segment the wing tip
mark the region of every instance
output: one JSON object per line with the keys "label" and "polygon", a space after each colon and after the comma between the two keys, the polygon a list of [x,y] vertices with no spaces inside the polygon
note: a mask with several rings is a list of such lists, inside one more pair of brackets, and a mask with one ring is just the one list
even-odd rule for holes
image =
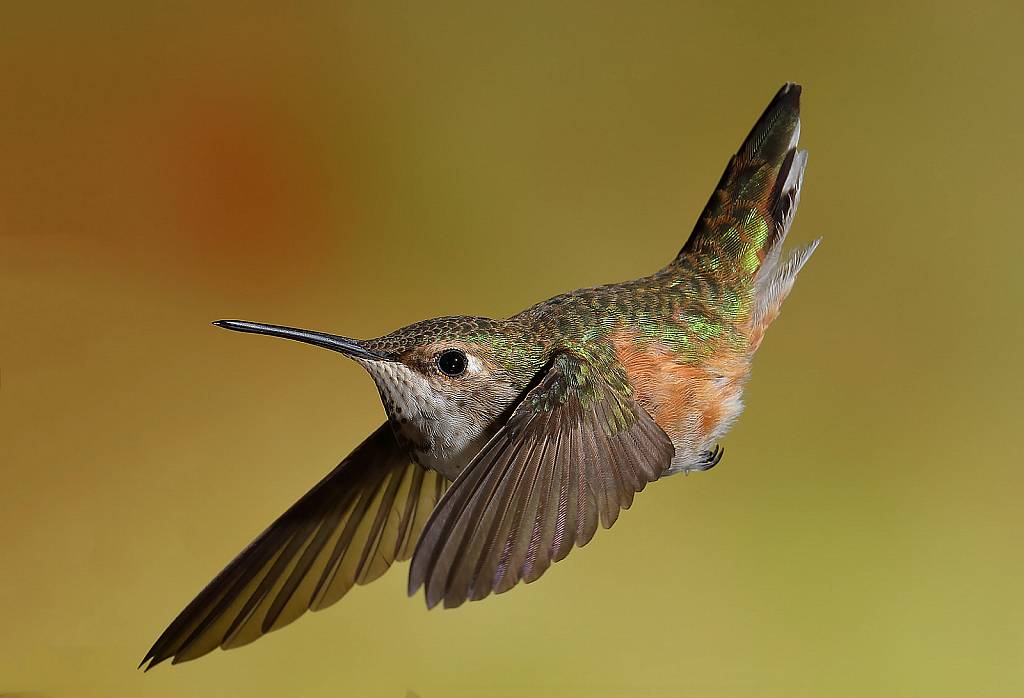
{"label": "wing tip", "polygon": [[168,637],[168,631],[172,628],[168,628],[157,640],[137,667],[147,672],[159,664],[175,656],[175,652],[168,652],[168,649],[171,644],[171,638]]}

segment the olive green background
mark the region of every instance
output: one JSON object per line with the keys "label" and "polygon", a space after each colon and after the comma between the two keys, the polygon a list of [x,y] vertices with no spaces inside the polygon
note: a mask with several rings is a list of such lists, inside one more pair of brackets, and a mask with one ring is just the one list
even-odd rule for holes
{"label": "olive green background", "polygon": [[[1005,3],[767,2],[687,3],[81,3],[3,3],[0,17],[0,692],[39,698],[139,696],[587,696],[1008,696],[1024,694],[1022,392],[1024,5]],[[804,84],[803,136],[811,157],[791,242],[824,237],[758,354],[742,418],[724,441],[726,456],[714,471],[656,482],[617,523],[534,584],[448,612],[405,597],[406,566],[252,645],[144,674],[135,667],[165,625],[224,564],[384,419],[372,380],[342,356],[294,343],[224,332],[209,322],[236,317],[369,338],[431,315],[509,315],[558,292],[645,275],[676,255],[725,164],[776,90],[787,79]]]}

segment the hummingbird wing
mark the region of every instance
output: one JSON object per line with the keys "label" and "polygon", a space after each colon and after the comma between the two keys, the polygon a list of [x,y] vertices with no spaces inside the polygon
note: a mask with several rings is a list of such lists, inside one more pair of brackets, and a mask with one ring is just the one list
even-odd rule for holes
{"label": "hummingbird wing", "polygon": [[383,424],[331,472],[251,543],[186,607],[157,640],[142,663],[149,661],[148,669],[173,656],[173,663],[194,659],[220,646],[225,649],[241,646],[296,619],[307,610],[319,610],[333,604],[355,584],[366,584],[383,574],[395,560],[408,560],[428,515],[449,485],[444,477],[412,463],[397,442],[389,424]]}
{"label": "hummingbird wing", "polygon": [[443,600],[448,608],[508,590],[520,580],[531,582],[539,578],[551,563],[565,557],[574,545],[583,546],[591,540],[600,521],[606,529],[615,522],[620,508],[629,508],[634,494],[667,472],[675,450],[668,436],[630,395],[614,387],[592,364],[570,353],[560,353],[538,385],[529,392],[506,423],[463,471],[428,519],[413,556],[409,584],[410,595],[424,584],[428,608]]}

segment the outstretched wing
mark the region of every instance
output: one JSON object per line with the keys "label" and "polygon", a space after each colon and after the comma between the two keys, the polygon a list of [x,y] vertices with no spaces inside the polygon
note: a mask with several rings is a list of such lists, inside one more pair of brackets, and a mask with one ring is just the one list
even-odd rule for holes
{"label": "outstretched wing", "polygon": [[428,608],[443,600],[446,608],[508,590],[522,579],[529,583],[540,577],[553,561],[562,560],[574,546],[583,546],[592,539],[599,521],[607,528],[615,522],[620,508],[629,508],[634,494],[659,477],[669,468],[674,451],[670,438],[634,399],[614,389],[591,364],[567,352],[558,355],[540,383],[528,394],[510,418],[467,467],[429,517],[413,556],[409,584],[410,595],[425,583]]}
{"label": "outstretched wing", "polygon": [[204,655],[219,646],[225,649],[241,646],[296,619],[307,610],[319,610],[333,604],[355,584],[366,584],[383,574],[395,560],[408,560],[428,515],[447,488],[447,479],[411,463],[396,441],[390,426],[385,423],[352,452],[348,457],[250,544],[183,610],[151,648],[142,663],[150,662],[147,669],[171,657],[174,664]]}

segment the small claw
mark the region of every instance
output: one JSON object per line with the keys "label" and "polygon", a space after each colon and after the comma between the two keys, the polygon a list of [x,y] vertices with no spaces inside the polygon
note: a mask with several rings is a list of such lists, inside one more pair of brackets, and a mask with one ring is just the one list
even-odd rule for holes
{"label": "small claw", "polygon": [[724,453],[724,448],[716,444],[712,450],[706,452],[704,459],[697,464],[689,467],[685,471],[687,474],[691,471],[703,472],[712,468],[719,463]]}

